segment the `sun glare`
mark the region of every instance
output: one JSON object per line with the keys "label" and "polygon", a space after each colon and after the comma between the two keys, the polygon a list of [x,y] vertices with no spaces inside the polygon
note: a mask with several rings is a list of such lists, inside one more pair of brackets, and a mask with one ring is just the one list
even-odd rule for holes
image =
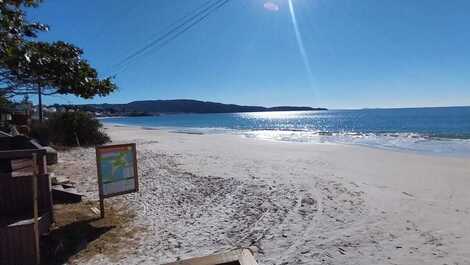
{"label": "sun glare", "polygon": [[294,29],[297,42],[299,49],[299,51],[305,66],[307,72],[311,87],[313,88],[314,81],[313,76],[313,74],[307,54],[303,41],[303,39],[300,31],[299,28],[295,11],[294,6],[292,0],[288,0],[289,10],[291,16],[292,22]]}
{"label": "sun glare", "polygon": [[269,2],[265,2],[263,6],[266,10],[271,12],[275,12],[279,11],[279,5],[276,4],[272,2],[267,1]]}

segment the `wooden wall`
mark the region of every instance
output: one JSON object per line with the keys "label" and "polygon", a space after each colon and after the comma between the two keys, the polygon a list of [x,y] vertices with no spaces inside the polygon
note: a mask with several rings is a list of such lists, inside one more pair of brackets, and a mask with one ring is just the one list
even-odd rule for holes
{"label": "wooden wall", "polygon": [[37,180],[38,208],[39,216],[38,235],[48,232],[52,219],[52,202],[50,182],[46,164],[46,151],[36,143],[24,137],[0,137],[0,265],[24,265],[37,264],[37,258],[39,255],[36,245],[36,233],[33,216],[34,207],[33,196],[33,154],[36,154],[38,159],[37,163],[38,173]]}
{"label": "wooden wall", "polygon": [[[32,215],[33,209],[32,176],[11,177],[5,176],[0,176],[0,216],[15,216]],[[38,175],[38,207],[39,211],[52,211],[52,206],[49,178],[48,174]]]}
{"label": "wooden wall", "polygon": [[[36,251],[34,233],[34,227],[33,222],[26,222],[28,223],[0,227],[0,265],[36,265]],[[45,213],[40,217],[39,226],[39,230],[41,234],[48,231],[51,221],[51,214]]]}
{"label": "wooden wall", "polygon": [[0,264],[5,265],[32,265],[36,263],[35,242],[34,234],[33,225],[20,225],[22,226],[6,227],[0,228]]}

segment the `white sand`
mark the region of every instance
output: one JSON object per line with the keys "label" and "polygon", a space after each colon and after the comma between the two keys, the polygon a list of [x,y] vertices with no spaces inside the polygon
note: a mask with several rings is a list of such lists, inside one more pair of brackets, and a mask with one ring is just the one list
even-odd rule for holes
{"label": "white sand", "polygon": [[[160,264],[182,258],[204,255],[241,246],[256,246],[258,250],[257,259],[260,264],[470,264],[470,161],[464,158],[442,157],[373,149],[364,147],[327,144],[307,144],[276,142],[244,138],[236,135],[193,135],[130,127],[109,126],[106,130],[115,142],[137,142],[141,189],[140,193],[107,200],[108,204],[124,206],[135,209],[137,215],[133,225],[145,227],[145,231],[135,237],[133,246],[116,243],[112,247],[124,249],[118,258],[99,255],[86,259],[87,264],[115,263],[120,264]],[[75,169],[80,172],[73,180],[80,184],[79,189],[87,194],[90,200],[96,200],[96,177],[94,149],[76,149],[61,154],[61,160],[71,170]],[[75,262],[85,262],[79,258]]]}

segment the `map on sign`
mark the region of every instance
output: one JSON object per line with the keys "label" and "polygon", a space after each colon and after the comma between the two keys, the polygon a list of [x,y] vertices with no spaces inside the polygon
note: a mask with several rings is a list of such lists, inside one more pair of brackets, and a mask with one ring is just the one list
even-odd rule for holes
{"label": "map on sign", "polygon": [[135,149],[135,145],[130,144],[128,145],[119,145],[98,147],[97,152],[98,172],[100,179],[100,184],[102,187],[102,192],[104,196],[111,196],[116,194],[120,194],[128,192],[132,192],[137,190],[136,183],[136,172]]}

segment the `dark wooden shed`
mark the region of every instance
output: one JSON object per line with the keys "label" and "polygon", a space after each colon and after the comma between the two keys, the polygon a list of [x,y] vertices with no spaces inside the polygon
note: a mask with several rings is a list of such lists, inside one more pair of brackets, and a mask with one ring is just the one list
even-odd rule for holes
{"label": "dark wooden shed", "polygon": [[[39,242],[41,235],[48,233],[52,218],[52,203],[50,182],[46,164],[46,150],[35,142],[23,136],[10,137],[0,136],[0,265],[27,265],[39,263],[40,252]],[[36,157],[36,166],[33,162]]]}

